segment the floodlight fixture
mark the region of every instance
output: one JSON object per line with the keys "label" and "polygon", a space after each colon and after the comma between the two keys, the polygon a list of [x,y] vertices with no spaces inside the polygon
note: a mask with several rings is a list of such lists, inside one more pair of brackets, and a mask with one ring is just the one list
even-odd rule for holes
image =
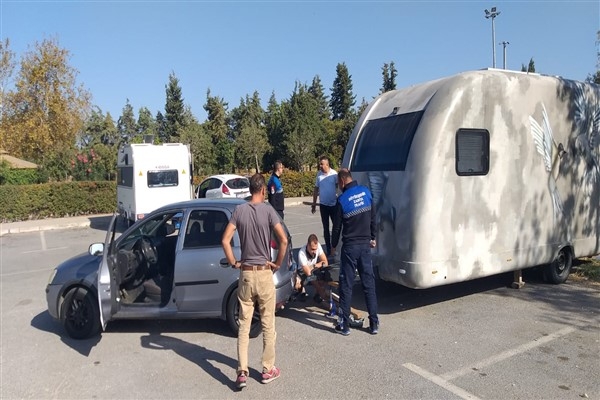
{"label": "floodlight fixture", "polygon": [[492,37],[493,59],[493,68],[497,67],[496,66],[496,61],[495,40],[495,27],[494,20],[499,14],[500,16],[500,12],[499,10],[498,12],[496,7],[492,7],[490,12],[486,9],[484,10],[486,19],[491,19],[492,21]]}

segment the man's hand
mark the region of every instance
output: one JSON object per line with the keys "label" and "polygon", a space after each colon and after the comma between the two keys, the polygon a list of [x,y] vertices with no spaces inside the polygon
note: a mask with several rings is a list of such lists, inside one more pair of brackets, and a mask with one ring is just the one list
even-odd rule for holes
{"label": "man's hand", "polygon": [[276,272],[280,267],[273,262],[269,261],[268,260],[266,264],[271,268],[272,272]]}
{"label": "man's hand", "polygon": [[311,212],[313,215],[316,211],[316,205],[314,204],[312,204],[311,208]]}

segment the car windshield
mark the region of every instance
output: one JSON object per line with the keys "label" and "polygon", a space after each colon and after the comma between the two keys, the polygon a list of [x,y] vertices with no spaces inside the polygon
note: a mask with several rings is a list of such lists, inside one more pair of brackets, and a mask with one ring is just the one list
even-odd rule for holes
{"label": "car windshield", "polygon": [[173,234],[177,235],[180,227],[182,216],[182,212],[170,212],[170,213],[158,215],[152,219],[144,220],[121,242],[120,248],[129,246],[142,236],[146,236],[156,238],[173,235]]}
{"label": "car windshield", "polygon": [[246,178],[234,178],[227,181],[226,184],[229,188],[234,189],[248,189],[249,187],[249,180]]}

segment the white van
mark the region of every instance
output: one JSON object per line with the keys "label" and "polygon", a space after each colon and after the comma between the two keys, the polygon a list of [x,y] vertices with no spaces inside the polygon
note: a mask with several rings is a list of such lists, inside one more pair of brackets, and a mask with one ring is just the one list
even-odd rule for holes
{"label": "white van", "polygon": [[131,224],[140,219],[155,209],[173,202],[193,199],[193,182],[191,154],[187,145],[179,143],[170,143],[159,145],[144,143],[142,144],[128,144],[120,149],[117,160],[117,206],[119,214]]}
{"label": "white van", "polygon": [[370,187],[377,210],[378,234],[374,260],[380,278],[414,288],[427,288],[547,264],[544,271],[548,281],[560,283],[567,279],[574,257],[590,256],[600,253],[600,86],[556,77],[502,70],[489,69],[468,72],[381,94],[364,111],[352,133],[342,161],[358,182]]}

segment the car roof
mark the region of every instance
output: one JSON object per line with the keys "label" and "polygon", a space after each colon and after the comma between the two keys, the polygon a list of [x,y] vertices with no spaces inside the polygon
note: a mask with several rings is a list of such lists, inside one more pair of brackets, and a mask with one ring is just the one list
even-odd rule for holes
{"label": "car roof", "polygon": [[158,210],[168,209],[173,208],[191,208],[201,206],[213,206],[226,207],[232,209],[239,205],[248,202],[244,199],[232,198],[212,198],[210,199],[202,198],[199,199],[195,199],[178,202],[169,204],[159,208]]}
{"label": "car roof", "polygon": [[223,181],[227,181],[231,179],[239,178],[248,179],[245,177],[240,175],[232,174],[217,174],[219,175],[214,175],[207,178],[207,179],[211,178],[215,178],[219,179]]}

